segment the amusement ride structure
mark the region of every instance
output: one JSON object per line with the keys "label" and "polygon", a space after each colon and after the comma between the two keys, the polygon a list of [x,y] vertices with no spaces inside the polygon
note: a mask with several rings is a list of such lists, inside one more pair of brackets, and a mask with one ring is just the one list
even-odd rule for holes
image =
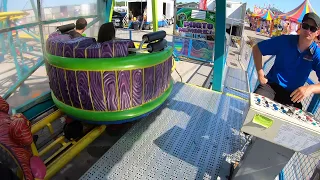
{"label": "amusement ride structure", "polygon": [[[16,80],[0,98],[0,168],[4,178],[11,177],[28,180],[37,179],[60,179],[56,177],[76,159],[78,155],[106,131],[107,127],[116,124],[135,123],[133,127],[127,132],[85,172],[79,172],[82,179],[231,179],[239,180],[261,178],[266,179],[278,177],[283,179],[288,165],[299,153],[316,159],[319,154],[320,125],[316,118],[319,101],[315,94],[310,103],[302,110],[292,110],[296,116],[286,114],[290,108],[251,93],[256,83],[253,61],[247,53],[247,71],[226,67],[228,49],[226,35],[226,0],[216,1],[215,12],[211,11],[180,9],[175,20],[178,24],[175,29],[182,36],[170,36],[163,30],[158,29],[158,19],[162,14],[157,13],[157,0],[151,0],[153,32],[144,32],[139,42],[132,40],[132,30],[122,30],[129,33],[129,38],[112,40],[100,43],[93,37],[71,38],[68,32],[76,26],[71,22],[81,17],[92,20],[87,24],[87,29],[111,21],[115,0],[96,0],[96,14],[90,14],[47,20],[44,16],[43,0],[30,0],[36,20],[34,23],[20,21],[29,16],[25,11],[7,12],[7,0],[2,0],[0,18],[1,60],[7,63],[13,62],[16,70]],[[171,74],[176,70],[178,62],[186,58],[192,58],[201,62],[209,62],[207,66],[213,71],[209,75],[210,88],[174,81]],[[24,82],[40,68],[45,68],[49,83],[49,90],[35,95]],[[287,138],[298,138],[297,133],[292,135],[282,127],[289,124],[293,132],[302,132],[308,135],[304,144],[298,147],[289,143]],[[314,163],[301,171],[307,177],[311,177],[314,167]],[[55,29],[49,33],[44,32],[45,26],[54,23]],[[24,100],[14,106],[7,102],[12,101]],[[274,106],[261,106],[266,101]],[[286,132],[282,139],[275,136]],[[200,35],[190,37],[188,32]]]}

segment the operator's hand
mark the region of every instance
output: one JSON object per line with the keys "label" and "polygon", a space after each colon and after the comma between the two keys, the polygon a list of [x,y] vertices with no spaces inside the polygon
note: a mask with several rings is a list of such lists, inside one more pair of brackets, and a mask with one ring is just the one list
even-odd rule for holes
{"label": "operator's hand", "polygon": [[263,85],[267,84],[268,80],[265,76],[264,72],[263,71],[259,71],[258,75],[258,79],[261,85]]}
{"label": "operator's hand", "polygon": [[302,86],[297,89],[291,93],[290,98],[291,96],[291,101],[295,103],[299,103],[303,101],[303,99],[304,99],[309,96],[313,93],[312,86],[308,85],[310,86]]}

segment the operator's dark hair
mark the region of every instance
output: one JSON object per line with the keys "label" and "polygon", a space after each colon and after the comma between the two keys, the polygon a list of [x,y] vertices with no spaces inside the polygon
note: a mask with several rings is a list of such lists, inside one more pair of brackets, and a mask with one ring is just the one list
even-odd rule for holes
{"label": "operator's dark hair", "polygon": [[76,28],[77,30],[81,30],[85,28],[87,26],[87,22],[86,19],[82,18],[79,18],[76,22]]}
{"label": "operator's dark hair", "polygon": [[109,41],[115,39],[115,28],[112,22],[107,22],[109,23],[106,23],[102,25],[101,26],[98,33],[98,39],[97,41],[101,43],[104,42]]}

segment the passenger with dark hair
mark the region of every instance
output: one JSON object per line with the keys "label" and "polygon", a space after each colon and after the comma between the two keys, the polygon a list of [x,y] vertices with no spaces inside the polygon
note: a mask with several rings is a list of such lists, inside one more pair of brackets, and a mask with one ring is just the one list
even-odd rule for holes
{"label": "passenger with dark hair", "polygon": [[69,34],[72,38],[82,37],[83,32],[85,31],[87,26],[87,22],[86,19],[82,18],[79,18],[76,22],[76,26],[75,30],[70,31]]}
{"label": "passenger with dark hair", "polygon": [[113,23],[111,22],[110,22],[103,24],[100,28],[98,34],[98,40],[96,40],[100,43],[101,43],[115,39],[115,28]]}

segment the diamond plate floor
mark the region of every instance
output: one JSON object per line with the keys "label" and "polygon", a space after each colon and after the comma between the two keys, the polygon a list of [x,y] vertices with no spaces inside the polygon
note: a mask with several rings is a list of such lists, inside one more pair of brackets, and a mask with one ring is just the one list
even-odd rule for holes
{"label": "diamond plate floor", "polygon": [[244,91],[248,91],[247,79],[246,72],[241,69],[237,69],[230,67],[229,66],[225,81],[225,86],[237,89]]}
{"label": "diamond plate floor", "polygon": [[248,103],[244,101],[211,91],[180,83],[176,83],[170,97],[164,105],[158,110],[140,121],[132,128],[95,163],[80,179],[85,180],[120,179],[216,179],[219,174],[228,174],[228,172],[220,172],[224,169],[229,169],[222,166],[225,155],[232,154],[239,150],[240,146],[240,139],[238,132],[242,124],[244,117],[244,110]]}

